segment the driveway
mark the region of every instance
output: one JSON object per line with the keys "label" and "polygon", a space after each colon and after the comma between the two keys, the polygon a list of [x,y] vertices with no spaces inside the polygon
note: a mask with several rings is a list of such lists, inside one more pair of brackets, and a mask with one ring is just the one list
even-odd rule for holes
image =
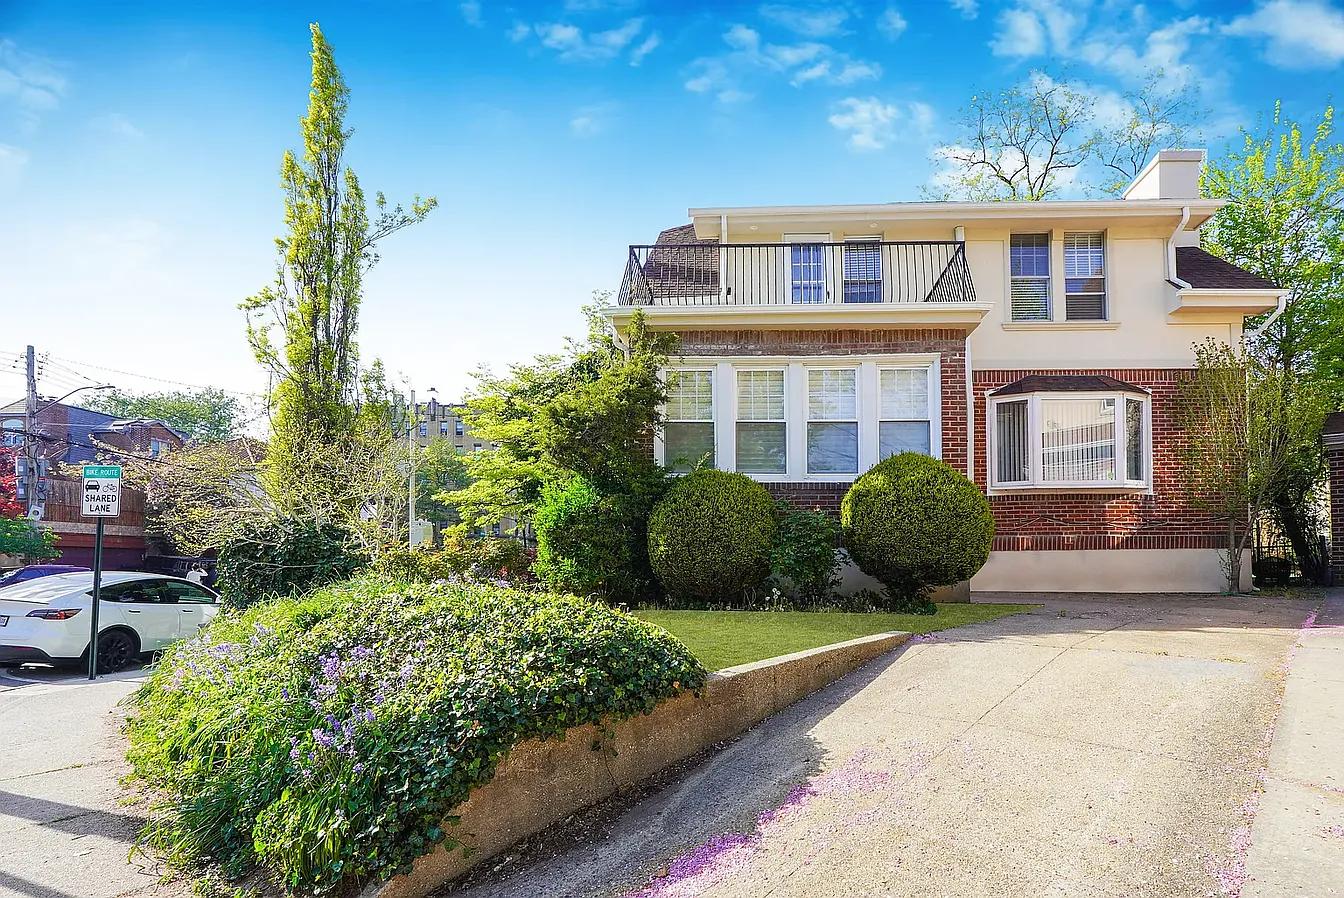
{"label": "driveway", "polygon": [[[645,795],[553,830],[448,894],[481,897],[628,895],[650,898],[681,896],[956,896],[1164,896],[1344,894],[1344,787],[1316,773],[1317,784],[1277,777],[1266,768],[1289,667],[1308,663],[1292,707],[1315,722],[1297,735],[1307,756],[1325,764],[1344,765],[1344,679],[1334,657],[1295,651],[1315,602],[1200,597],[1116,598],[1053,600],[1037,611],[921,639],[799,703]],[[1262,781],[1277,827],[1252,826],[1260,806]],[[1339,636],[1344,615],[1335,615],[1332,629],[1309,631]]]}
{"label": "driveway", "polygon": [[141,857],[129,862],[128,854],[144,818],[133,807],[124,806],[117,780],[125,770],[117,728],[121,718],[116,705],[144,679],[143,671],[128,671],[90,681],[68,670],[25,668],[19,672],[0,670],[0,829],[0,896],[20,898],[99,898],[183,894],[182,887],[158,886],[160,870]]}

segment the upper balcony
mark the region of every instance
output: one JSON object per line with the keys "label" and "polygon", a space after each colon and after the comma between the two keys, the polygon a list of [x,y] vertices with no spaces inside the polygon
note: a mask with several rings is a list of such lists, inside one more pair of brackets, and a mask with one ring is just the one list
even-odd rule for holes
{"label": "upper balcony", "polygon": [[985,311],[977,301],[963,241],[912,241],[848,240],[843,242],[725,243],[692,239],[685,242],[631,245],[613,318],[626,318],[633,307],[643,308],[652,320],[674,325],[742,322],[747,314],[752,324],[818,322],[894,323],[901,321],[936,323],[976,323]]}

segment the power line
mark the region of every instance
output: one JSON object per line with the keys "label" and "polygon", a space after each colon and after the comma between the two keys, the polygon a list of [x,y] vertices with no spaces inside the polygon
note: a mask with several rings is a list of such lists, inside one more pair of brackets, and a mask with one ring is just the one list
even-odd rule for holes
{"label": "power line", "polygon": [[136,373],[69,359],[62,359],[47,355],[47,359],[55,359],[58,365],[83,377],[87,377],[69,365],[80,365],[87,368],[140,379],[159,382],[176,386],[200,390],[211,389],[226,393],[254,398],[264,398],[264,394],[253,392],[232,390],[214,386],[210,386]]}

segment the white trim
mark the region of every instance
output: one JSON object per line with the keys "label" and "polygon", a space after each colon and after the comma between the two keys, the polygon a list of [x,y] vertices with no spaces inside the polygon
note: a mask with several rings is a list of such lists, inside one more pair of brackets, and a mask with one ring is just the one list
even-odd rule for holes
{"label": "white trim", "polygon": [[953,326],[973,330],[991,309],[993,304],[983,302],[947,303],[918,302],[900,303],[803,303],[791,304],[722,305],[707,295],[707,304],[664,306],[611,306],[600,309],[600,313],[618,328],[626,326],[636,310],[642,311],[651,326],[665,328],[785,329],[800,327],[819,329],[852,325],[883,325],[895,327],[913,324]]}
{"label": "white trim", "polygon": [[1074,320],[1052,321],[1023,321],[1006,321],[1002,326],[1004,330],[1013,331],[1075,331],[1098,330],[1113,330],[1120,328],[1120,323],[1112,320]]}
{"label": "white trim", "polygon": [[1195,199],[1085,200],[1059,200],[1028,202],[907,202],[903,203],[734,207],[690,207],[688,218],[718,218],[728,213],[738,220],[762,217],[822,217],[852,215],[874,221],[931,218],[1015,218],[1026,217],[1037,219],[1108,216],[1131,217],[1162,213],[1179,216],[1182,208],[1188,206],[1195,213],[1212,214],[1230,201],[1225,199],[1202,198]]}

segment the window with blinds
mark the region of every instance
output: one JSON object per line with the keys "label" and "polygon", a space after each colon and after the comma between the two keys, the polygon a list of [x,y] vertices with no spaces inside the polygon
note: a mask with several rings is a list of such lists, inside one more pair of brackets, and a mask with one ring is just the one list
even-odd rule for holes
{"label": "window with blinds", "polygon": [[736,469],[744,473],[781,474],[785,472],[787,459],[786,438],[787,434],[785,392],[785,372],[781,370],[737,370],[736,375],[737,390]]}
{"label": "window with blinds", "polygon": [[1064,253],[1065,295],[1065,311],[1067,320],[1105,320],[1107,316],[1105,280],[1104,232],[1066,232],[1065,237]]}
{"label": "window with blinds", "polygon": [[1041,478],[1047,482],[1103,482],[1116,480],[1116,402],[1114,398],[1098,399],[1050,399],[1041,401]]}
{"label": "window with blinds", "polygon": [[882,247],[878,238],[854,238],[846,241],[843,250],[842,272],[843,276],[843,301],[847,303],[874,303],[882,301],[881,259]]}
{"label": "window with blinds", "polygon": [[1132,393],[1088,394],[1042,392],[1010,399],[990,400],[990,471],[993,485],[1007,487],[1141,487],[1149,484],[1151,461],[1147,436],[1150,400]]}
{"label": "window with blinds", "polygon": [[1010,238],[1010,290],[1011,318],[1015,321],[1047,321],[1051,319],[1050,304],[1050,250],[1048,234],[1013,234]]}
{"label": "window with blinds", "polygon": [[676,472],[687,472],[702,463],[714,465],[714,417],[713,370],[675,369],[667,373],[667,398],[663,438],[664,448],[664,464]]}
{"label": "window with blinds", "polygon": [[807,371],[808,387],[806,445],[808,473],[858,473],[858,433],[857,372],[854,368],[838,369],[813,369]]}
{"label": "window with blinds", "polygon": [[1029,413],[1027,400],[1002,401],[996,405],[994,419],[996,460],[995,464],[996,482],[1006,484],[1027,482],[1031,480],[1030,462]]}
{"label": "window with blinds", "polygon": [[1143,419],[1143,402],[1135,399],[1125,399],[1126,431],[1127,479],[1134,481],[1143,481],[1146,477],[1144,458],[1146,449]]}
{"label": "window with blinds", "polygon": [[879,460],[904,452],[931,454],[931,429],[929,415],[929,368],[887,368],[879,371]]}

